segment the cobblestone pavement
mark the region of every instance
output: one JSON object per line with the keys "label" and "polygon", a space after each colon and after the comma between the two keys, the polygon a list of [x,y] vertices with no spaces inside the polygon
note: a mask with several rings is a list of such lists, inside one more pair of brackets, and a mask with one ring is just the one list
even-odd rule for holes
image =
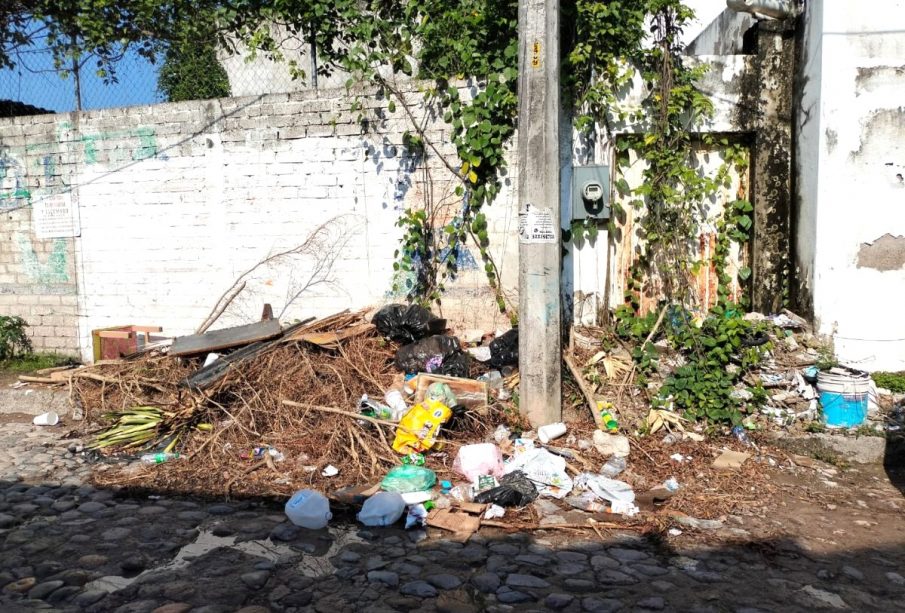
{"label": "cobblestone pavement", "polygon": [[68,441],[56,440],[53,432],[20,423],[0,426],[0,612],[41,610],[142,612],[297,611],[455,611],[492,610],[637,611],[658,610],[751,612],[832,609],[900,611],[905,595],[902,542],[865,550],[816,555],[787,538],[733,545],[693,543],[680,546],[632,535],[615,535],[603,542],[550,531],[531,535],[477,535],[466,545],[397,529],[364,529],[351,523],[312,533],[287,524],[279,507],[257,502],[212,502],[144,496],[140,499],[82,484],[90,469]]}

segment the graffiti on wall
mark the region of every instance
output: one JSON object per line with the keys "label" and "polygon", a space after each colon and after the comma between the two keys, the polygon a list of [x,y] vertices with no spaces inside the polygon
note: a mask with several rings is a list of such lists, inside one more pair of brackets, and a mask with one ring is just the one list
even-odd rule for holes
{"label": "graffiti on wall", "polygon": [[160,157],[155,129],[149,125],[127,130],[81,133],[73,128],[72,122],[64,121],[58,125],[53,142],[38,143],[20,147],[0,147],[0,209],[20,208],[30,206],[34,197],[60,193],[71,187],[59,168],[63,160],[90,165],[106,162],[112,164],[138,161]]}
{"label": "graffiti on wall", "polygon": [[0,208],[17,208],[21,206],[26,206],[30,203],[31,193],[28,187],[25,168],[21,162],[6,148],[0,150]]}
{"label": "graffiti on wall", "polygon": [[65,239],[53,239],[51,251],[44,262],[41,261],[31,240],[25,233],[17,232],[15,236],[15,240],[24,273],[34,282],[42,284],[49,284],[68,283],[70,279],[68,272],[68,260],[67,245]]}
{"label": "graffiti on wall", "polygon": [[57,131],[57,140],[61,145],[65,143],[69,146],[77,161],[90,165],[102,162],[118,163],[143,160],[156,157],[158,153],[156,130],[151,126],[140,126],[133,129],[109,131],[83,132],[77,131],[69,121],[59,123]]}

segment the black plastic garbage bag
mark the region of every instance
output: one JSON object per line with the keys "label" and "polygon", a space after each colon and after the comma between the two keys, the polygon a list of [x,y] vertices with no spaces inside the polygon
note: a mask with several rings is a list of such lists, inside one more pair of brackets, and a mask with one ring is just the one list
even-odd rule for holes
{"label": "black plastic garbage bag", "polygon": [[489,345],[491,355],[490,364],[497,369],[511,365],[518,365],[519,347],[518,328],[516,327],[511,329],[499,337],[493,340]]}
{"label": "black plastic garbage bag", "polygon": [[380,333],[384,336],[400,343],[411,343],[432,334],[444,331],[446,324],[446,320],[434,316],[428,309],[415,305],[390,304],[384,307],[377,312],[372,320]]}
{"label": "black plastic garbage bag", "polygon": [[429,372],[455,377],[466,378],[471,378],[471,370],[472,360],[471,356],[465,353],[456,353],[443,361],[438,368],[435,368]]}
{"label": "black plastic garbage bag", "polygon": [[514,471],[501,478],[498,486],[477,495],[474,500],[479,503],[491,503],[506,507],[522,507],[534,501],[538,496],[536,487],[523,471]]}
{"label": "black plastic garbage bag", "polygon": [[444,374],[441,369],[444,363],[455,356],[461,354],[458,338],[440,335],[435,335],[398,348],[395,358],[395,364],[398,369],[406,373],[429,372],[436,372]]}

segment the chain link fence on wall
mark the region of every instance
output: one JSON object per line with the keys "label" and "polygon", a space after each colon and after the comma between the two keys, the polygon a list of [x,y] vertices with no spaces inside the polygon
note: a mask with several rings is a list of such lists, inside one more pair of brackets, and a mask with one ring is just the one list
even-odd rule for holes
{"label": "chain link fence on wall", "polygon": [[[65,73],[55,67],[50,50],[39,42],[12,55],[15,67],[0,70],[0,116],[23,115],[45,112],[65,112],[127,106],[155,104],[169,101],[159,82],[160,70],[164,59],[162,55],[153,61],[129,51],[115,65],[115,73],[107,78],[97,76],[97,58],[85,58],[74,71],[71,66]],[[228,89],[224,93],[234,96],[243,96],[296,91],[316,86],[311,80],[293,79],[286,62],[274,62],[260,56],[251,60],[241,54],[230,55],[220,52],[217,59],[228,80]],[[306,48],[300,48],[294,58],[303,69],[311,67],[311,60]],[[345,83],[345,77],[337,75],[330,78],[321,77],[318,87],[333,87]]]}

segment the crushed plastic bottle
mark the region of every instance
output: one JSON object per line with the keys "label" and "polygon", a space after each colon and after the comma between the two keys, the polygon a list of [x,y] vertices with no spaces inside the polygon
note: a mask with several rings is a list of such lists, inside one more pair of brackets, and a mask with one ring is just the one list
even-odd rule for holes
{"label": "crushed plastic bottle", "polygon": [[471,485],[459,485],[451,489],[449,493],[450,497],[461,502],[472,502],[475,494]]}
{"label": "crushed plastic bottle", "polygon": [[418,452],[412,452],[402,457],[401,460],[402,464],[416,466],[421,467],[425,465],[425,458],[423,454]]}
{"label": "crushed plastic bottle", "polygon": [[396,389],[391,389],[385,393],[384,399],[386,404],[391,410],[391,414],[390,419],[395,422],[398,422],[405,414],[408,410],[408,407],[401,392]]}
{"label": "crushed plastic bottle", "polygon": [[499,370],[492,370],[478,377],[477,380],[482,382],[486,382],[489,389],[501,389],[503,385],[503,377]]}
{"label": "crushed plastic bottle", "polygon": [[[359,413],[367,417],[371,417],[376,419],[391,420],[393,415],[393,410],[389,407],[370,400],[366,393],[361,398],[358,407]],[[358,420],[359,424],[365,427],[372,425],[365,420]]]}
{"label": "crushed plastic bottle", "polygon": [[332,517],[328,500],[319,492],[307,488],[296,492],[285,505],[285,513],[293,524],[309,529],[315,530],[325,528]]}
{"label": "crushed plastic bottle", "polygon": [[739,425],[732,428],[731,433],[741,442],[747,445],[751,443],[750,442],[747,433],[742,426]]}
{"label": "crushed plastic bottle", "polygon": [[153,454],[145,454],[140,457],[141,461],[146,464],[160,464],[180,457],[180,453],[161,452]]}
{"label": "crushed plastic bottle", "polygon": [[443,494],[439,494],[432,502],[434,507],[438,509],[447,509],[451,507],[452,503],[451,499],[447,496]]}
{"label": "crushed plastic bottle", "polygon": [[606,501],[602,500],[593,491],[585,491],[580,494],[568,496],[563,501],[575,508],[589,512],[603,512],[609,510],[609,506]]}
{"label": "crushed plastic bottle", "polygon": [[612,456],[603,466],[601,469],[600,474],[606,477],[613,479],[624,471],[627,465],[625,458],[620,456]]}
{"label": "crushed plastic bottle", "polygon": [[398,492],[378,492],[366,500],[357,516],[358,521],[367,526],[388,526],[397,522],[405,510],[406,506],[404,500]]}

